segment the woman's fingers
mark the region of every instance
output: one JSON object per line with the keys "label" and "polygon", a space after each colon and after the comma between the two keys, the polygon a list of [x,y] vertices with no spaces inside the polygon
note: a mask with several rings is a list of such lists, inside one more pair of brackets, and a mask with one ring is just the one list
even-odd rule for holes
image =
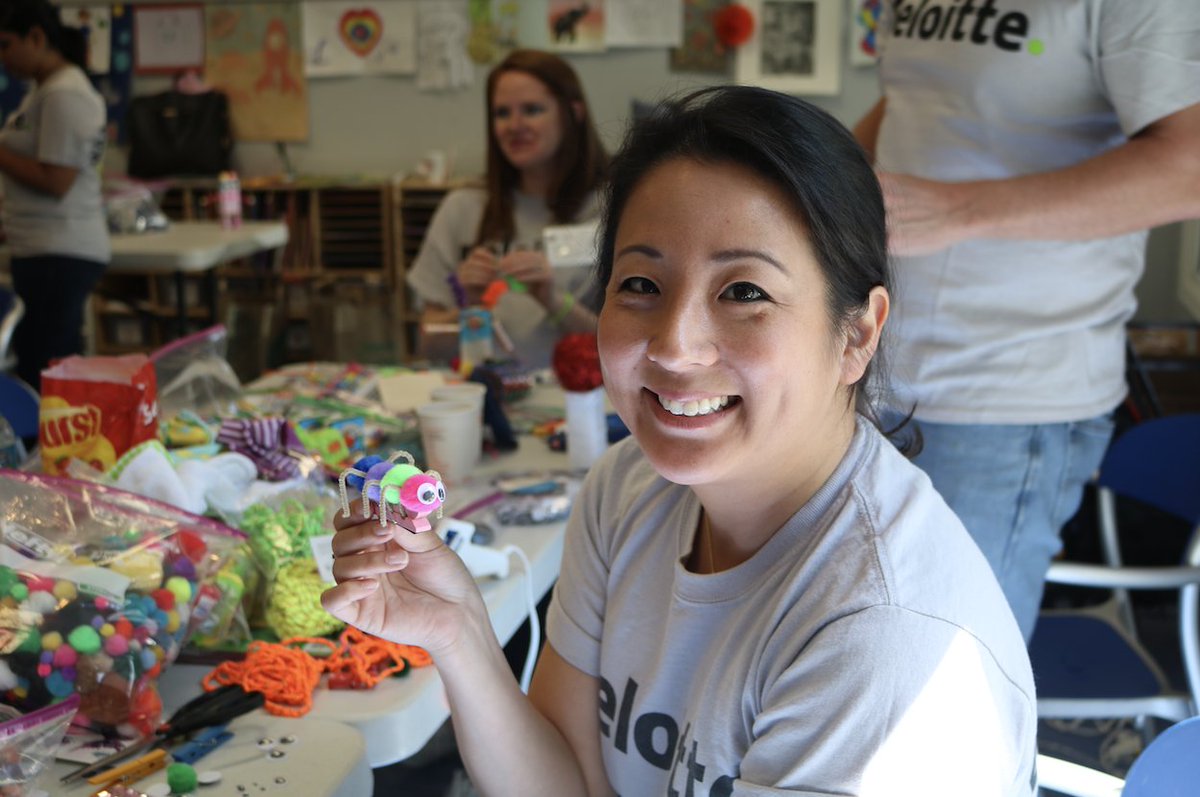
{"label": "woman's fingers", "polygon": [[[339,509],[335,514],[334,519],[334,527],[336,531],[363,523],[371,519],[369,516],[363,514],[361,498],[349,501],[350,513],[351,514],[347,515]],[[372,510],[375,505],[372,503]]]}
{"label": "woman's fingers", "polygon": [[333,573],[338,582],[354,579],[372,577],[402,569],[408,565],[410,555],[430,552],[444,544],[434,531],[415,533],[401,526],[389,523],[381,526],[377,519],[364,519],[354,513],[350,517],[336,522],[338,529],[331,543],[334,560]]}
{"label": "woman's fingers", "polygon": [[345,581],[323,592],[320,598],[323,608],[331,614],[345,621],[351,620],[358,614],[355,604],[375,592],[380,586],[378,579],[357,579]]}
{"label": "woman's fingers", "polygon": [[356,579],[371,578],[402,569],[408,565],[410,556],[408,552],[394,544],[378,546],[369,550],[355,550],[352,555],[342,555],[336,553],[332,568],[335,579],[340,582]]}
{"label": "woman's fingers", "polygon": [[552,271],[546,256],[540,252],[527,250],[512,253],[503,258],[499,265],[499,270],[505,274],[527,283],[540,282],[552,279]]}
{"label": "woman's fingers", "polygon": [[458,279],[464,285],[485,285],[495,278],[497,270],[495,257],[487,250],[483,248],[476,248],[458,268]]}
{"label": "woman's fingers", "polygon": [[434,530],[416,533],[402,527],[396,526],[392,539],[400,548],[413,553],[422,553],[431,551],[445,544]]}
{"label": "woman's fingers", "polygon": [[335,521],[336,533],[333,538],[332,545],[334,556],[343,556],[358,552],[374,545],[379,545],[392,538],[399,528],[393,524],[381,525],[377,519],[350,519],[345,526]]}

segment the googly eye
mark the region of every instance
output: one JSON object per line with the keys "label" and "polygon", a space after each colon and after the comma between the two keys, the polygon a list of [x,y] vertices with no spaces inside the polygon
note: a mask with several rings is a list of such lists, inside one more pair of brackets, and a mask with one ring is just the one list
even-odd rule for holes
{"label": "googly eye", "polygon": [[443,483],[439,480],[436,484],[436,488],[438,499],[444,502],[446,495],[446,491]]}
{"label": "googly eye", "polygon": [[437,499],[437,491],[434,485],[430,484],[423,484],[418,487],[417,494],[418,501],[423,505],[432,505]]}

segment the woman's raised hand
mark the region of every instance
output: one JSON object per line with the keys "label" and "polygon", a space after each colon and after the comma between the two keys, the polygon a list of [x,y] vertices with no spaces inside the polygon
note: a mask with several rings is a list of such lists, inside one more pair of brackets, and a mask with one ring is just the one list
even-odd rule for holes
{"label": "woman's raised hand", "polygon": [[554,279],[551,265],[543,252],[531,249],[513,251],[503,257],[498,264],[499,273],[506,277],[510,277],[526,285],[535,299],[545,307],[549,309],[553,300]]}
{"label": "woman's raised hand", "polygon": [[476,584],[458,556],[432,531],[416,533],[392,524],[381,527],[377,519],[363,518],[358,505],[347,518],[340,511],[334,521],[336,532],[332,544],[334,556],[333,573],[338,585],[322,593],[321,604],[333,616],[368,633],[394,642],[421,646],[434,655],[453,647],[467,615],[487,612]]}
{"label": "woman's raised hand", "polygon": [[496,256],[486,247],[480,246],[472,249],[466,259],[459,264],[457,271],[457,277],[460,283],[464,288],[482,290],[498,276],[498,265]]}

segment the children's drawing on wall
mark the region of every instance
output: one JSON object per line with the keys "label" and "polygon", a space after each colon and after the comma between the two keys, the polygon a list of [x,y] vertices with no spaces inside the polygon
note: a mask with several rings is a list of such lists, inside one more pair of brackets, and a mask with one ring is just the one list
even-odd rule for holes
{"label": "children's drawing on wall", "polygon": [[683,13],[681,0],[606,0],[605,13],[605,42],[608,47],[679,47],[682,41]]}
{"label": "children's drawing on wall", "polygon": [[468,14],[471,27],[467,45],[468,54],[472,61],[479,64],[488,64],[498,60],[509,51],[518,47],[518,34],[519,4],[518,0],[468,0]]}
{"label": "children's drawing on wall", "polygon": [[876,47],[876,28],[881,8],[881,0],[848,0],[851,23],[849,27],[851,40],[849,49],[851,66],[872,66],[877,62],[878,54]]}
{"label": "children's drawing on wall", "polygon": [[729,72],[730,50],[718,38],[714,24],[714,14],[720,9],[727,5],[727,0],[683,0],[683,40],[681,46],[672,48],[670,52],[670,68],[674,71],[683,71],[718,74],[725,74]]}
{"label": "children's drawing on wall", "polygon": [[382,0],[369,4],[356,0],[352,2],[304,2],[302,6],[305,65],[305,73],[309,78],[369,74],[412,74],[416,72],[416,6],[400,0]]}
{"label": "children's drawing on wall", "polygon": [[505,51],[518,48],[520,46],[518,34],[519,26],[520,6],[518,0],[491,0],[493,8],[493,20],[497,33],[496,40],[499,47]]}
{"label": "children's drawing on wall", "polygon": [[204,62],[205,49],[204,36],[204,11],[200,3],[174,6],[137,6],[133,8],[134,24],[134,47],[135,69],[139,74],[171,74],[180,70],[200,68]]}
{"label": "children's drawing on wall", "polygon": [[603,51],[605,47],[605,0],[549,0],[547,8],[547,21],[549,28],[549,49],[560,51]]}
{"label": "children's drawing on wall", "polygon": [[102,75],[109,72],[111,63],[111,20],[112,12],[109,6],[97,5],[64,7],[60,9],[60,18],[64,24],[77,28],[84,34],[87,50],[87,64],[89,72],[95,75]]}
{"label": "children's drawing on wall", "polygon": [[474,66],[467,53],[467,41],[470,28],[467,0],[421,0],[418,10],[418,42],[419,54],[417,74],[417,86],[419,90],[434,91],[466,88],[472,85]]}
{"label": "children's drawing on wall", "polygon": [[302,141],[308,137],[308,96],[304,72],[300,9],[295,3],[265,3],[261,4],[211,5],[206,7],[207,56],[206,76],[209,83],[229,96],[232,126],[236,139],[252,141]]}

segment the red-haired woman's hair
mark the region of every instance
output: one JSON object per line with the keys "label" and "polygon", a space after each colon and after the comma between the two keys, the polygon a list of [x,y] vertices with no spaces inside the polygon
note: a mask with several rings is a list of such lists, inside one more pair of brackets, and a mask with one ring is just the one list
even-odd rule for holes
{"label": "red-haired woman's hair", "polygon": [[[500,148],[491,119],[493,100],[499,78],[504,73],[514,71],[526,73],[543,83],[558,103],[559,116],[563,127],[560,145],[554,159],[552,176],[545,200],[554,222],[565,223],[573,219],[589,194],[605,180],[609,158],[600,141],[577,74],[567,62],[554,54],[537,50],[522,49],[513,51],[489,73],[485,97],[487,125],[487,202],[477,235],[477,243],[493,240],[510,240],[514,234],[513,193],[519,185],[520,173],[508,162]],[[576,106],[583,108],[582,119],[575,111]]]}

